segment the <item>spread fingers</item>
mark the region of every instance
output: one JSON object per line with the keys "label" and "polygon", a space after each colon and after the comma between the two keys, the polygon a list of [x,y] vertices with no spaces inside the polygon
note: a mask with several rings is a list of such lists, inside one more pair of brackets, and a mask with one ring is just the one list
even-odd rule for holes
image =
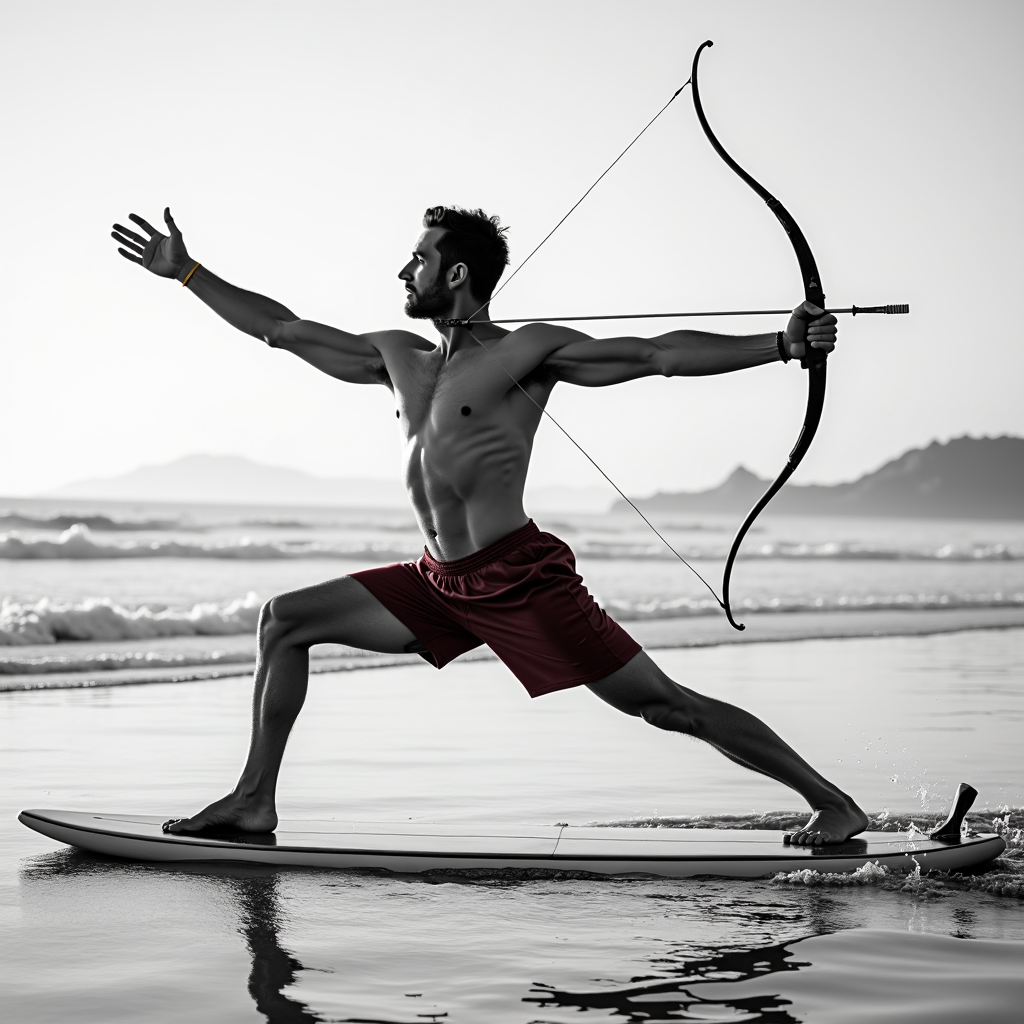
{"label": "spread fingers", "polygon": [[136,236],[137,241],[133,241],[116,230],[111,232],[111,237],[127,248],[141,255],[145,253],[145,244],[140,244],[141,240]]}

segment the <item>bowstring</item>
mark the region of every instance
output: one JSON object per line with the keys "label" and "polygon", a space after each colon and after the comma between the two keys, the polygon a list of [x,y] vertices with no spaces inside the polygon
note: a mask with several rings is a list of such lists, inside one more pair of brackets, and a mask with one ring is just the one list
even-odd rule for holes
{"label": "bowstring", "polygon": [[495,298],[525,266],[536,253],[582,203],[607,174],[611,171],[633,146],[675,100],[691,82],[690,78],[677,89],[666,103],[598,177],[568,211],[544,237],[491,296],[467,319],[471,320]]}
{"label": "bowstring", "polygon": [[584,193],[516,268],[488,300],[466,319],[465,325],[470,335],[522,392],[586,458],[624,501],[629,505],[672,554],[700,580],[724,610],[725,605],[708,581],[683,557],[594,459],[544,406],[539,403],[483,342],[472,333],[473,318],[487,306],[510,282],[581,204],[604,178],[669,107],[691,82],[688,78],[661,108],[598,177]]}

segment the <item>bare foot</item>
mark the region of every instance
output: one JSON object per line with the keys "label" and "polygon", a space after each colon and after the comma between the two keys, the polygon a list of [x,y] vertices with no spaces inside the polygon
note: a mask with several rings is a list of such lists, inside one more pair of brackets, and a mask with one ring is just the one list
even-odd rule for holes
{"label": "bare foot", "polygon": [[795,832],[784,836],[784,843],[795,845],[824,845],[841,843],[865,829],[868,823],[867,815],[852,801],[846,798],[842,802],[817,808],[804,826]]}
{"label": "bare foot", "polygon": [[204,832],[241,832],[264,833],[273,831],[277,827],[278,819],[273,799],[262,797],[246,797],[234,792],[211,804],[193,817],[169,820],[162,825],[164,833],[179,834],[192,834]]}

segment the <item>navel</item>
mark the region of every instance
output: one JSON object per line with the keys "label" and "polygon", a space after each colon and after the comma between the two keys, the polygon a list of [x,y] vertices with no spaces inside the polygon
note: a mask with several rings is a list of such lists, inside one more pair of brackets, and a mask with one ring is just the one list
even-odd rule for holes
{"label": "navel", "polygon": [[400,418],[400,411],[396,409],[395,412],[396,418]]}
{"label": "navel", "polygon": [[460,411],[463,416],[467,416],[471,414],[471,409],[468,405],[466,406],[462,406]]}

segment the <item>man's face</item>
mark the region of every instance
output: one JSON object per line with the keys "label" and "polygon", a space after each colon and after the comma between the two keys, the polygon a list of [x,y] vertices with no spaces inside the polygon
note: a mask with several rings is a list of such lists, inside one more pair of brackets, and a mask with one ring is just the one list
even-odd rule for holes
{"label": "man's face", "polygon": [[443,318],[450,314],[454,304],[452,292],[447,283],[445,275],[441,273],[441,257],[436,244],[443,234],[443,229],[434,227],[423,232],[416,244],[410,260],[397,276],[406,284],[407,296],[405,311],[408,317],[426,319]]}

